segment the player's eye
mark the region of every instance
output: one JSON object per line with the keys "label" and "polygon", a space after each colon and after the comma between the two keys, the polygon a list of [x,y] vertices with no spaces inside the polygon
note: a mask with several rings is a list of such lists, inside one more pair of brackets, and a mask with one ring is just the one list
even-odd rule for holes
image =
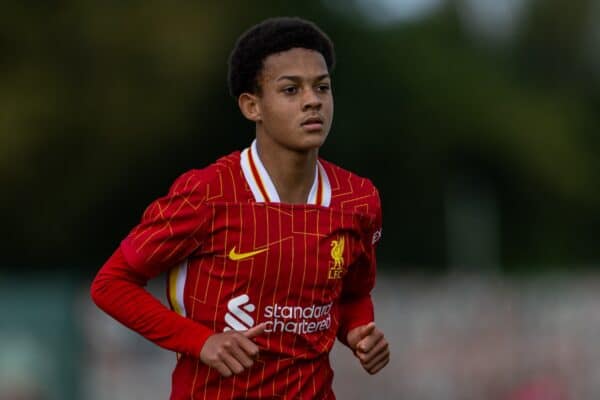
{"label": "player's eye", "polygon": [[326,92],[330,90],[331,88],[329,84],[323,83],[321,84],[319,84],[317,88],[319,92]]}
{"label": "player's eye", "polygon": [[285,94],[291,95],[295,94],[298,92],[298,88],[295,86],[288,86],[282,89]]}

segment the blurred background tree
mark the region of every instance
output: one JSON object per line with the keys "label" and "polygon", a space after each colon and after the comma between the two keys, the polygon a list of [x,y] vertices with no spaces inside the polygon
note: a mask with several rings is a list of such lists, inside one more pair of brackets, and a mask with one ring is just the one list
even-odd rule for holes
{"label": "blurred background tree", "polygon": [[237,36],[260,19],[277,15],[298,15],[315,21],[335,40],[339,62],[333,78],[336,107],[333,130],[321,155],[373,180],[382,193],[385,228],[380,254],[382,266],[393,264],[417,272],[435,273],[464,268],[488,268],[510,273],[590,266],[600,261],[596,239],[600,226],[600,162],[598,158],[600,115],[600,2],[591,0],[513,0],[500,2],[493,0],[334,0],[303,2],[256,1],[250,7],[231,0],[216,2],[104,2],[87,0],[58,2],[24,2],[6,5],[0,18],[0,181],[2,192],[0,214],[5,234],[1,242],[4,267],[68,269],[90,278],[139,218],[146,204],[165,193],[173,179],[189,168],[202,168],[220,156],[247,146],[253,137],[253,127],[241,117],[226,88],[226,60]]}

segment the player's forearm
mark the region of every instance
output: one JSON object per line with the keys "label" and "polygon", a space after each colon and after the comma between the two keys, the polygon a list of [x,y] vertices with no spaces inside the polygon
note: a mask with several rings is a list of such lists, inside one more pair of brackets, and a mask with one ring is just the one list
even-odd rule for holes
{"label": "player's forearm", "polygon": [[198,356],[206,340],[213,332],[209,329],[168,309],[148,292],[144,289],[146,279],[131,269],[127,264],[121,250],[117,250],[105,264],[98,273],[92,284],[91,291],[92,298],[99,308],[126,326],[162,347],[176,352]]}
{"label": "player's forearm", "polygon": [[340,305],[340,323],[338,331],[338,338],[342,343],[347,344],[347,335],[349,331],[356,327],[367,324],[372,321],[374,321],[374,309],[371,297],[368,293],[364,295],[350,296],[341,297]]}

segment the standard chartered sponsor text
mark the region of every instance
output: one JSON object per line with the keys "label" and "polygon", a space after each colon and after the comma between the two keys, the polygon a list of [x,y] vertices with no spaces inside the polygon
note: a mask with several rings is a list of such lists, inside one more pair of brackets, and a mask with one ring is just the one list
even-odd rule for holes
{"label": "standard chartered sponsor text", "polygon": [[331,325],[331,313],[332,303],[320,305],[312,305],[308,307],[280,305],[276,304],[264,307],[264,316],[266,320],[266,332],[284,332],[300,334],[304,334],[313,333],[329,329]]}

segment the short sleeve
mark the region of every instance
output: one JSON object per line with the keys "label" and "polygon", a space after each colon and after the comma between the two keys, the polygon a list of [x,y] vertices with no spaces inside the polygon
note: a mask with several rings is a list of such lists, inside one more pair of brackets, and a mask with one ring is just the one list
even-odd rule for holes
{"label": "short sleeve", "polygon": [[197,169],[181,175],[172,185],[167,196],[160,198],[149,205],[145,211],[140,222],[121,243],[121,248],[128,263],[140,273],[150,279],[171,268],[176,265],[188,256],[201,245],[205,232],[205,226],[210,217],[211,212],[206,203],[207,184]]}

